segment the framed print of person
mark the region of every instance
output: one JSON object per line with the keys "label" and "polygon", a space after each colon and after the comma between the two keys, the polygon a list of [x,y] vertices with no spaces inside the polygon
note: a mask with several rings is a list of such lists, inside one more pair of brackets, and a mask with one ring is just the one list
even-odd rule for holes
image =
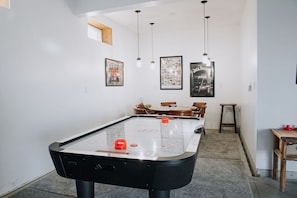
{"label": "framed print of person", "polygon": [[215,74],[214,67],[214,61],[213,63],[212,61],[210,66],[203,65],[202,62],[197,62],[193,63],[190,63],[190,96],[193,97],[214,97],[214,78]]}
{"label": "framed print of person", "polygon": [[106,86],[123,86],[124,84],[124,63],[120,61],[105,58],[105,68]]}

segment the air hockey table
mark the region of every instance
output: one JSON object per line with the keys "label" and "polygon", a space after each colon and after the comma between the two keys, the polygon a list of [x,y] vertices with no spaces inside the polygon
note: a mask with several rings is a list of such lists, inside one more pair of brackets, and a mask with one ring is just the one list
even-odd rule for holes
{"label": "air hockey table", "polygon": [[170,116],[134,115],[124,117],[96,128],[53,143],[49,145],[49,151],[57,172],[61,176],[66,178],[75,179],[78,197],[89,198],[94,197],[94,183],[100,183],[130,187],[144,189],[148,189],[150,198],[170,198],[170,190],[180,188],[191,182],[197,156],[204,119],[202,118],[181,116]]}

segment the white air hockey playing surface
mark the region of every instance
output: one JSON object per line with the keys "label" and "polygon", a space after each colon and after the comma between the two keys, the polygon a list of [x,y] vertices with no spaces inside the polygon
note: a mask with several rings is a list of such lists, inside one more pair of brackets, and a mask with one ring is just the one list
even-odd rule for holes
{"label": "white air hockey playing surface", "polygon": [[[204,124],[204,119],[194,118],[168,117],[168,123],[163,123],[163,116],[151,117],[145,117],[137,116],[112,124],[107,127],[102,127],[86,136],[61,146],[62,152],[69,153],[73,153],[111,157],[155,160],[162,158],[179,156],[186,152],[196,152],[200,141],[201,133],[195,133],[195,129],[200,129]],[[126,142],[126,149],[115,149],[115,141],[119,139],[124,139]]]}

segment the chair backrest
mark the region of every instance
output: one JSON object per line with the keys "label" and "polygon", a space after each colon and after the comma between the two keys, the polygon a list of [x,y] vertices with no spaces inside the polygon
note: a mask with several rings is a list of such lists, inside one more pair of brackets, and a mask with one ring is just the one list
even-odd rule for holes
{"label": "chair backrest", "polygon": [[141,104],[137,104],[134,108],[134,113],[137,114],[146,114],[145,107],[143,103],[139,103]]}
{"label": "chair backrest", "polygon": [[204,113],[205,115],[207,105],[206,104],[208,103],[202,102],[195,102],[194,101],[193,106],[197,108],[194,110],[193,111],[194,116],[204,117]]}
{"label": "chair backrest", "polygon": [[193,116],[193,114],[192,110],[169,110],[169,115],[184,116]]}
{"label": "chair backrest", "polygon": [[135,106],[140,109],[144,109],[145,107],[146,106],[142,103],[138,104]]}
{"label": "chair backrest", "polygon": [[146,106],[142,103],[138,104],[134,107],[134,113],[137,114],[154,114],[156,113],[152,110],[151,110]]}
{"label": "chair backrest", "polygon": [[136,107],[134,109],[134,113],[137,114],[146,114],[146,113],[145,109],[141,109]]}
{"label": "chair backrest", "polygon": [[161,106],[165,106],[176,105],[176,102],[161,102]]}

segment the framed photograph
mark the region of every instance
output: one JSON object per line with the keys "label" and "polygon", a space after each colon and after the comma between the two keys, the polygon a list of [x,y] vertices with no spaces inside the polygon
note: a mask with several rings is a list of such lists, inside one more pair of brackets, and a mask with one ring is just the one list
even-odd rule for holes
{"label": "framed photograph", "polygon": [[160,89],[163,90],[179,90],[183,89],[183,61],[182,56],[170,56],[166,57],[160,57]]}
{"label": "framed photograph", "polygon": [[211,66],[206,66],[201,62],[197,62],[195,63],[190,63],[190,96],[193,97],[214,97],[214,84],[215,80],[214,76],[215,76],[214,66],[214,62],[211,62]]}
{"label": "framed photograph", "polygon": [[124,63],[120,61],[110,59],[106,58],[105,59],[105,72],[106,82],[106,86],[123,86],[124,84]]}

